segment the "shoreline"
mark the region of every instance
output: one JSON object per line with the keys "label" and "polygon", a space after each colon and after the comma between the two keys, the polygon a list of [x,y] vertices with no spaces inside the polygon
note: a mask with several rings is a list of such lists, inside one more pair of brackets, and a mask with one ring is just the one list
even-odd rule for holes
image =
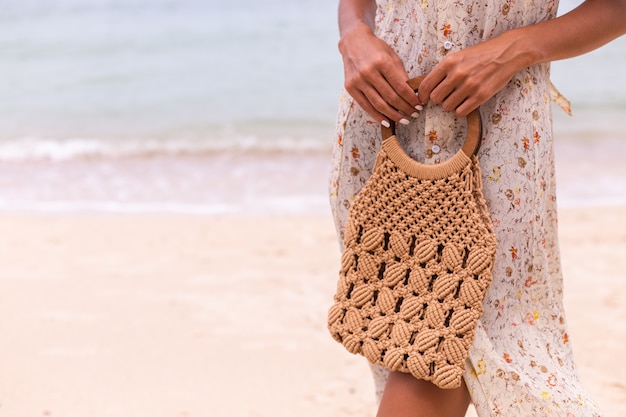
{"label": "shoreline", "polygon": [[[331,150],[303,150],[262,151],[154,154],[120,157],[111,156],[70,158],[66,160],[40,159],[17,161],[5,161],[0,166],[0,213],[14,212],[121,213],[157,213],[258,215],[329,214],[327,185],[331,162]],[[557,199],[560,207],[619,206],[626,204],[626,166],[621,161],[622,149],[626,151],[626,141],[606,138],[599,141],[555,140]]]}
{"label": "shoreline", "polygon": [[[326,334],[325,317],[334,290],[339,251],[330,215],[312,214],[249,216],[195,216],[168,214],[0,214],[0,261],[4,267],[0,275],[0,342],[5,347],[0,363],[6,377],[0,381],[0,414],[14,417],[48,415],[107,417],[129,415],[136,417],[209,415],[217,417],[237,415],[277,417],[298,415],[375,416],[373,385],[365,361],[346,353]],[[626,338],[626,308],[621,301],[626,244],[626,206],[560,209],[560,233],[565,286],[564,300],[575,357],[584,384],[608,416],[626,413],[626,370],[615,366],[614,358],[623,356]]]}

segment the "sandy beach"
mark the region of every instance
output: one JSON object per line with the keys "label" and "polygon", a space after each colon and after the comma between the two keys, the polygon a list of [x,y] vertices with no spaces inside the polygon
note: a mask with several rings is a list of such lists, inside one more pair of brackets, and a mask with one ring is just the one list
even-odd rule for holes
{"label": "sandy beach", "polygon": [[[0,345],[3,349],[0,358],[0,417],[60,416],[65,417],[112,417],[209,416],[214,417],[375,416],[375,404],[372,384],[365,361],[348,354],[326,334],[325,316],[334,288],[339,254],[330,215],[256,216],[221,216],[101,214],[5,214],[0,215]],[[566,279],[565,297],[571,338],[582,379],[608,416],[626,415],[626,367],[621,363],[626,352],[626,304],[622,303],[626,262],[626,207],[562,208],[560,220],[562,258]]]}
{"label": "sandy beach", "polygon": [[[332,149],[337,142],[336,123],[344,82],[335,0],[285,2],[180,0],[32,0],[2,2],[0,125],[0,417],[375,417],[374,386],[365,360],[349,354],[327,334],[326,315],[335,291],[340,254],[328,204],[328,183]],[[583,57],[555,62],[549,76],[561,93],[571,101],[574,118],[553,107],[554,136],[534,121],[534,140],[554,140],[569,335],[583,381],[608,417],[626,416],[626,166],[626,76],[625,36]],[[525,78],[521,91],[534,97],[543,81]],[[518,107],[499,101],[498,112],[516,120]],[[581,0],[560,0],[559,14],[577,6]],[[452,35],[467,44],[462,26]],[[500,122],[496,129],[511,131],[513,124]],[[544,4],[554,14],[555,1]]]}

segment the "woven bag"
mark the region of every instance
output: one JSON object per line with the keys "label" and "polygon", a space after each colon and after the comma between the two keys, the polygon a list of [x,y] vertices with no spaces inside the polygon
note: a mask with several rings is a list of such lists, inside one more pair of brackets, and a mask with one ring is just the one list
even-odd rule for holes
{"label": "woven bag", "polygon": [[[469,348],[472,344],[477,322],[483,311],[482,302],[491,281],[496,248],[496,240],[481,189],[481,176],[476,154],[481,138],[480,116],[477,110],[467,116],[467,138],[461,150],[442,164],[428,165],[417,162],[406,154],[395,135],[394,128],[383,128],[383,142],[371,176],[355,199],[349,211],[337,291],[328,315],[328,328],[333,337],[352,353],[364,355],[369,361],[394,371],[409,372],[417,378],[430,381],[442,388],[460,387]],[[416,91],[423,76],[407,82]]]}

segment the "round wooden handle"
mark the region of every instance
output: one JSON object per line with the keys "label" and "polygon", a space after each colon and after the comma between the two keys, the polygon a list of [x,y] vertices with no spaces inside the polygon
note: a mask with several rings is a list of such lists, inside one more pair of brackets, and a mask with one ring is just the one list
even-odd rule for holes
{"label": "round wooden handle", "polygon": [[[482,135],[482,124],[479,110],[475,109],[471,113],[467,115],[467,133],[464,145],[461,150],[463,152],[469,157],[476,154],[480,146]],[[381,129],[383,141],[395,135],[395,122],[390,120],[390,127],[381,126]],[[419,86],[425,77],[423,75],[407,80],[407,83],[413,90],[417,92]]]}

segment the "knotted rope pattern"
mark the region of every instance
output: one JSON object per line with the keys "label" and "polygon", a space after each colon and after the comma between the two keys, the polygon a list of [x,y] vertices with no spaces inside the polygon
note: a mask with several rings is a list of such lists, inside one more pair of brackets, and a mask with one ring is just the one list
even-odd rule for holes
{"label": "knotted rope pattern", "polygon": [[496,248],[496,240],[481,189],[480,171],[477,158],[460,152],[440,166],[408,162],[396,136],[384,140],[372,175],[353,203],[348,219],[337,291],[328,315],[328,327],[334,339],[343,344],[348,351],[365,356],[370,362],[384,366],[394,371],[409,372],[417,378],[430,381],[442,388],[460,387],[468,351],[473,341],[477,322],[483,311],[482,302],[491,281]]}

